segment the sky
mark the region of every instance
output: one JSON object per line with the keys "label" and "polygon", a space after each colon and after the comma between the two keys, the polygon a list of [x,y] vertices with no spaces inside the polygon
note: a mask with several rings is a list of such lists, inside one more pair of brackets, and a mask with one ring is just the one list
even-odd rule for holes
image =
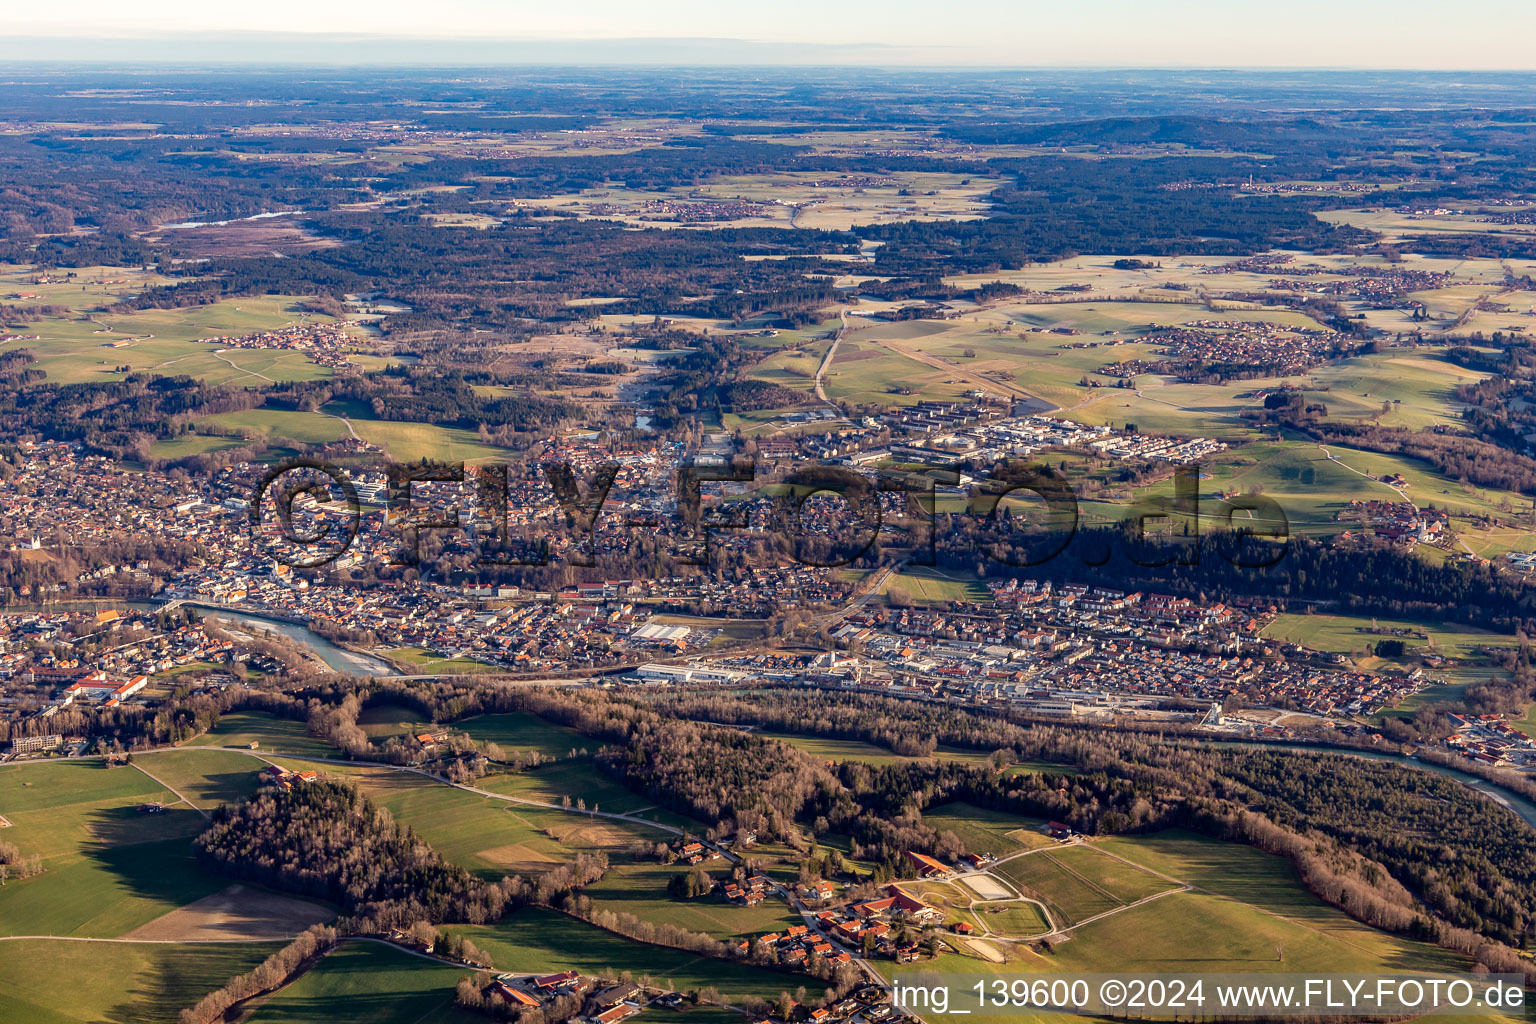
{"label": "sky", "polygon": [[157,59],[179,44],[189,59],[276,59],[323,42],[340,54],[435,55],[457,40],[480,49],[505,40],[508,62],[537,61],[541,40],[565,44],[548,51],[549,59],[666,63],[695,52],[703,62],[1145,67],[1335,67],[1536,70],[1536,3],[1502,0],[1437,0],[977,0],[606,0],[261,0],[255,3],[221,3],[204,0],[83,0],[44,4],[0,2],[0,58],[132,57],[89,40],[154,39]]}

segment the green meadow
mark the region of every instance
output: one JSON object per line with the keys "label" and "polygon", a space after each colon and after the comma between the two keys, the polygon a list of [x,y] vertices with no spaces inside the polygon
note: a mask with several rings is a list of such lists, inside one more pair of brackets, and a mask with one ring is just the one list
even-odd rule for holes
{"label": "green meadow", "polygon": [[[0,935],[115,937],[187,903],[221,889],[227,882],[199,867],[192,855],[191,839],[204,825],[203,815],[177,802],[177,797],[132,766],[107,769],[99,759],[0,767],[0,812],[13,823],[4,836],[24,853],[42,856],[44,873],[0,887]],[[140,806],[159,802],[166,806],[160,813],[144,813]]]}
{"label": "green meadow", "polygon": [[[756,730],[756,735],[780,741],[828,762],[859,761],[872,764],[888,764],[909,761],[915,758],[893,752],[886,748],[860,741],[808,735],[775,732],[770,730]],[[935,759],[961,762],[980,766],[987,762],[988,753],[945,745],[940,745],[933,755]]]}
{"label": "green meadow", "polygon": [[262,296],[225,300],[211,304],[174,309],[154,309],[124,314],[83,310],[70,317],[51,317],[21,328],[27,333],[39,333],[39,339],[25,343],[37,356],[36,367],[47,372],[51,383],[77,383],[119,380],[123,375],[117,367],[166,375],[187,375],[212,383],[240,385],[330,377],[331,372],[297,351],[269,349],[223,349],[218,344],[200,342],[198,338],[239,335],[288,326],[307,320],[329,322],[330,318],[301,313],[296,304],[304,300],[291,296]]}
{"label": "green meadow", "polygon": [[1000,863],[993,871],[1021,888],[1025,895],[1033,895],[1047,903],[1059,921],[1078,923],[1152,895],[1178,887],[1173,883],[1086,847],[1068,846],[1055,850],[1043,850]]}
{"label": "green meadow", "polygon": [[930,808],[923,815],[924,823],[941,832],[952,832],[970,851],[1002,857],[1023,850],[1055,845],[1043,832],[1044,822],[1016,815],[993,811],[965,803],[956,802]]}
{"label": "green meadow", "polygon": [[[1240,844],[1220,842],[1182,830],[1097,840],[1090,846],[1029,855],[1006,863],[997,871],[1050,886],[1053,900],[1073,902],[1079,913],[1114,908],[1092,888],[1103,888],[1120,901],[1169,889],[1168,894],[1114,913],[1053,938],[1049,948],[1038,952],[1024,945],[994,942],[1005,964],[951,951],[936,960],[900,967],[884,960],[874,964],[885,977],[917,972],[1015,975],[1115,972],[1156,974],[1195,968],[1202,972],[1386,973],[1467,971],[1468,960],[1437,947],[1381,932],[1359,923],[1307,893],[1289,862]],[[1173,877],[1194,888],[1183,892],[1150,871]],[[1011,1015],[982,1020],[1043,1021],[1052,1018]],[[1049,856],[1072,871],[1063,872],[1037,864]],[[1105,855],[1110,853],[1148,869],[1144,872]]]}
{"label": "green meadow", "polygon": [[551,723],[528,713],[514,712],[499,714],[488,714],[454,723],[454,727],[479,742],[497,744],[509,755],[513,752],[537,753],[551,759],[569,756],[573,752],[592,748],[595,742],[572,729]]}
{"label": "green meadow", "polygon": [[49,940],[0,941],[0,1024],[160,1024],[175,1020],[178,1013],[235,975],[249,971],[279,947],[274,943],[186,944],[102,943]]}
{"label": "green meadow", "polygon": [[465,791],[410,773],[375,768],[353,776],[366,794],[414,829],[445,858],[493,879],[506,874],[532,874],[571,861],[580,852],[601,850],[616,851],[642,840],[652,843],[670,838],[668,834],[639,824],[597,818],[566,811],[522,805]]}
{"label": "green meadow", "polygon": [[[615,865],[602,880],[584,890],[599,909],[631,913],[644,920],[671,925],[723,939],[737,938],[782,931],[789,926],[802,923],[800,916],[781,899],[771,896],[753,908],[730,904],[720,891],[689,899],[675,899],[666,892],[667,882],[676,875],[694,870],[683,864],[668,865],[653,861]],[[729,877],[729,864],[702,865],[719,882]]]}
{"label": "green meadow", "polygon": [[197,808],[208,810],[222,804],[233,804],[254,794],[258,785],[258,774],[267,764],[260,759],[243,753],[211,749],[184,748],[137,755],[135,763],[171,789],[181,794]]}
{"label": "green meadow", "polygon": [[249,747],[252,743],[261,753],[282,752],[327,757],[336,755],[337,751],[324,741],[308,735],[304,722],[282,718],[263,712],[236,712],[221,716],[217,725],[210,731],[187,742],[189,747],[212,746]]}
{"label": "green meadow", "polygon": [[678,815],[655,807],[652,802],[604,776],[588,758],[578,758],[519,771],[494,774],[478,781],[477,788],[526,800],[557,805],[568,799],[573,807],[579,799],[588,808],[614,813],[635,814],[645,819],[682,827],[690,823]]}
{"label": "green meadow", "polygon": [[469,936],[476,946],[490,954],[498,969],[546,973],[569,969],[611,976],[627,971],[638,980],[649,979],[652,984],[682,992],[713,986],[727,1002],[736,1003],[753,996],[772,999],[783,991],[792,991],[802,986],[814,988],[814,980],[808,976],[713,959],[678,950],[635,942],[550,910],[530,907],[517,910],[493,926],[455,926],[448,930]]}
{"label": "green meadow", "polygon": [[329,953],[292,984],[257,1002],[255,1010],[245,1019],[248,1024],[311,1024],[318,1021],[343,1021],[347,1024],[470,1024],[487,1018],[454,1007],[454,989],[459,979],[472,974],[469,970],[419,957],[393,947],[365,941],[348,941]]}
{"label": "green meadow", "polygon": [[393,703],[381,703],[364,707],[358,717],[358,723],[370,740],[377,742],[395,736],[421,733],[434,727],[432,722],[421,719],[417,710]]}

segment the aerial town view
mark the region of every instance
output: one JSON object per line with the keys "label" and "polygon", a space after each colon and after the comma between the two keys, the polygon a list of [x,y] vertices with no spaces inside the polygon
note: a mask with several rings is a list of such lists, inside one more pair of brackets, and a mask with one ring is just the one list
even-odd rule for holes
{"label": "aerial town view", "polygon": [[968,15],[910,3],[783,6],[594,0],[570,8],[464,0],[419,9],[343,0],[224,11],[180,0],[0,13],[0,1024],[925,1024],[1089,1020],[1522,1021],[1536,973],[1536,82],[1529,11],[1477,1],[1457,12],[1358,0],[1258,13],[1197,0],[1052,8],[983,0]]}

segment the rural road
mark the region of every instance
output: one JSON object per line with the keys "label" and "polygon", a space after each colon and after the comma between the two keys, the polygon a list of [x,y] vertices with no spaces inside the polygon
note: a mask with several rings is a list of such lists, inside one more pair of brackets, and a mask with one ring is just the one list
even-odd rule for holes
{"label": "rural road", "polygon": [[174,795],[183,803],[201,815],[206,819],[210,817],[208,812],[199,807],[184,795],[144,768],[137,759],[131,765],[153,781]]}
{"label": "rural road", "polygon": [[841,324],[835,335],[816,372],[814,380],[814,394],[818,400],[824,402],[828,401],[824,392],[823,379],[834,358],[840,343],[848,327],[846,307],[840,307],[839,314]]}

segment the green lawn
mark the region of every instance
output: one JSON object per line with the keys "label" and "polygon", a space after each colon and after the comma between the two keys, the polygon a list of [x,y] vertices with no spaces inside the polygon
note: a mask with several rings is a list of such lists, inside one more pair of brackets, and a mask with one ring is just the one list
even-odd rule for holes
{"label": "green lawn", "polygon": [[1034,904],[1022,902],[996,902],[976,905],[969,914],[986,933],[1018,937],[1032,937],[1047,931],[1050,926],[1038,908]]}
{"label": "green lawn", "polygon": [[170,945],[26,940],[0,943],[0,1024],[163,1024],[233,976],[249,971],[277,948],[278,944],[252,943]]}
{"label": "green lawn", "polygon": [[[192,856],[191,839],[206,823],[198,812],[175,804],[177,797],[133,767],[104,768],[99,760],[0,766],[0,811],[13,823],[4,836],[25,854],[40,854],[46,870],[40,875],[0,887],[0,935],[118,936],[171,910],[223,888],[227,881],[199,867]],[[145,814],[138,807],[157,801],[168,806],[159,814]]]}
{"label": "green lawn", "polygon": [[254,742],[263,754],[281,752],[325,757],[336,756],[338,752],[324,741],[308,735],[304,722],[282,718],[263,712],[236,712],[222,716],[214,729],[188,742],[188,747],[211,746],[248,747]]}
{"label": "green lawn", "polygon": [[349,941],[331,952],[295,982],[264,1000],[246,1020],[248,1024],[314,1024],[321,1021],[335,1021],[347,1024],[469,1024],[487,1019],[453,1007],[454,989],[459,979],[472,973],[468,969],[437,963],[376,942]]}
{"label": "green lawn", "polygon": [[736,1002],[751,996],[770,998],[803,985],[816,992],[815,980],[807,976],[703,957],[677,950],[635,942],[550,910],[531,907],[518,910],[493,926],[455,926],[449,930],[469,936],[477,946],[491,955],[498,970],[542,972],[576,969],[584,973],[614,974],[629,971],[639,980],[649,978],[653,984],[681,991],[713,986],[729,1001]]}
{"label": "green lawn", "polygon": [[1527,708],[1524,717],[1510,722],[1516,729],[1528,736],[1536,737],[1536,702]]}
{"label": "green lawn", "polygon": [[976,579],[958,578],[933,568],[921,567],[909,567],[887,579],[882,592],[890,599],[893,592],[915,604],[945,604],[956,602],[971,604],[991,604],[992,595],[983,583]]}

